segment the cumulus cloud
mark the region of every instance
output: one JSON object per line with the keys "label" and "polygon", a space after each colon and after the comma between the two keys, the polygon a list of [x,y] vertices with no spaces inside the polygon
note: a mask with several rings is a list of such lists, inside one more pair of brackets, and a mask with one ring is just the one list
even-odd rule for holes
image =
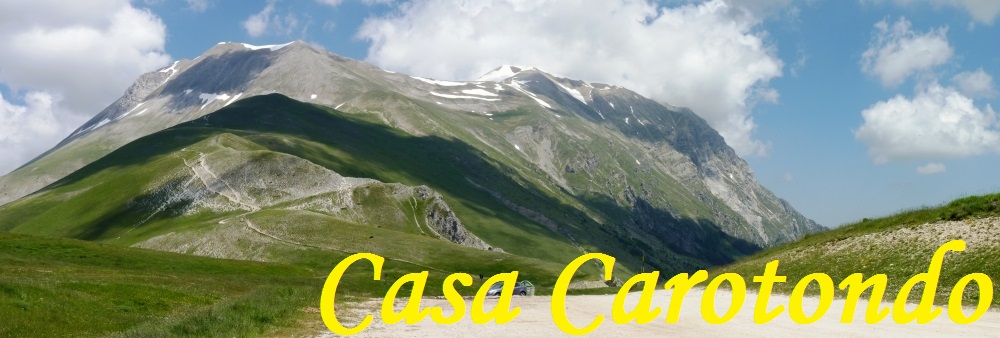
{"label": "cumulus cloud", "polygon": [[55,144],[89,117],[94,115],[120,96],[138,75],[167,65],[171,57],[164,52],[166,28],[159,18],[147,10],[137,8],[124,0],[69,2],[53,0],[20,1],[0,0],[0,56],[0,84],[11,89],[8,97],[0,98],[0,147],[4,161],[0,161],[0,173],[7,172]]}
{"label": "cumulus cloud", "polygon": [[206,11],[211,5],[210,0],[185,0],[188,6],[188,9],[192,11],[201,13]]}
{"label": "cumulus cloud", "polygon": [[770,80],[782,75],[783,63],[761,29],[760,22],[751,11],[716,0],[663,8],[648,0],[558,1],[486,0],[473,2],[457,0],[418,0],[400,5],[397,12],[366,19],[357,35],[372,42],[366,60],[382,67],[422,76],[444,79],[474,79],[501,64],[525,64],[568,77],[620,85],[662,102],[689,107],[708,121],[740,155],[765,153],[766,145],[752,136],[756,126],[751,114],[755,102],[776,100],[779,93],[767,87]]}
{"label": "cumulus cloud", "polygon": [[898,95],[891,99],[877,103],[862,112],[864,121],[862,126],[854,132],[856,139],[868,145],[870,155],[877,164],[893,161],[920,160],[967,157],[1000,150],[1000,127],[996,114],[989,104],[982,108],[976,106],[973,100],[952,87],[944,87],[935,82],[918,89],[914,97],[909,98]]}
{"label": "cumulus cloud", "polygon": [[916,168],[917,173],[923,175],[931,175],[945,172],[947,167],[943,164],[938,162],[932,162],[922,166]]}
{"label": "cumulus cloud", "polygon": [[[394,0],[361,0],[360,2],[364,4],[369,6],[376,5],[383,5],[390,4],[394,2]],[[343,3],[343,0],[316,0],[317,4],[318,3],[335,7]]]}
{"label": "cumulus cloud", "polygon": [[78,126],[86,121],[86,117],[78,114],[73,114],[63,111],[57,111],[60,99],[46,92],[31,91],[23,96],[24,105],[20,105],[9,102],[0,94],[0,158],[5,159],[0,165],[0,175],[5,174],[50,148]]}
{"label": "cumulus cloud", "polygon": [[279,35],[291,35],[299,25],[298,17],[290,13],[284,15],[276,14],[275,1],[267,1],[267,3],[261,11],[251,16],[241,23],[243,27],[249,36],[256,38],[269,33]]}
{"label": "cumulus cloud", "polygon": [[[122,94],[124,90],[139,74],[167,65],[171,59],[164,51],[166,29],[161,20],[149,11],[132,7],[128,1],[94,1],[81,4],[58,1],[33,1],[26,3],[0,2],[0,36],[0,43],[5,47],[0,50],[0,82],[12,88],[44,89],[60,94],[71,111],[94,114]],[[6,20],[14,16],[19,17],[13,21]]]}
{"label": "cumulus cloud", "polygon": [[981,68],[971,72],[963,72],[956,75],[952,78],[952,80],[963,94],[967,95],[974,98],[990,98],[996,96],[996,91],[994,87],[992,76],[987,73]]}
{"label": "cumulus cloud", "polygon": [[938,28],[922,34],[912,31],[910,22],[904,18],[900,19],[890,25],[885,19],[875,24],[875,34],[868,48],[862,55],[862,69],[865,73],[877,77],[884,86],[891,87],[898,86],[911,76],[919,72],[929,70],[935,66],[943,64],[949,60],[953,54],[953,50],[948,41],[946,27]]}
{"label": "cumulus cloud", "polygon": [[[992,24],[997,16],[1000,15],[1000,1],[992,0],[893,0],[892,2],[898,5],[904,6],[908,6],[924,4],[925,5],[929,4],[935,7],[951,7],[963,10],[969,13],[976,22],[987,24]],[[884,0],[868,0],[872,2],[880,3],[885,1]]]}
{"label": "cumulus cloud", "polygon": [[251,16],[243,22],[243,26],[247,33],[252,37],[257,37],[262,35],[266,32],[271,19],[271,15],[274,10],[274,2],[268,2],[264,9],[260,12]]}
{"label": "cumulus cloud", "polygon": [[766,17],[771,17],[783,14],[788,14],[797,15],[798,11],[798,8],[793,0],[724,0],[729,6],[738,7],[749,10],[754,15],[759,18]]}

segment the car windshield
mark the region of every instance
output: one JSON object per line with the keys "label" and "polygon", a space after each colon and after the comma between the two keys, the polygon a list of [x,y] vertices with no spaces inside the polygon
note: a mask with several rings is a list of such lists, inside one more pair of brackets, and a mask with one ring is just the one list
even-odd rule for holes
{"label": "car windshield", "polygon": [[503,286],[503,282],[499,282],[497,283],[492,285],[489,290],[497,290],[502,288]]}

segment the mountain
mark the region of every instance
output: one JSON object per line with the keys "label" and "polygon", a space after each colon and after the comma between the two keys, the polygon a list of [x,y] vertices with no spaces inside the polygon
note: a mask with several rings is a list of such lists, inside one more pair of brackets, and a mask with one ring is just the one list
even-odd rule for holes
{"label": "mountain", "polygon": [[563,78],[529,67],[502,66],[473,82],[439,81],[390,72],[297,42],[284,45],[256,46],[222,42],[194,60],[181,60],[164,69],[143,75],[120,98],[51,150],[0,179],[0,230],[85,239],[208,256],[269,261],[296,260],[295,251],[304,248],[351,252],[366,250],[423,264],[471,248],[517,259],[526,264],[564,263],[583,252],[600,251],[614,255],[632,272],[643,264],[669,272],[721,264],[822,229],[759,184],[748,166],[705,121],[687,109],[665,106],[624,88]]}
{"label": "mountain", "polygon": [[[809,235],[797,241],[776,246],[728,266],[720,267],[717,271],[738,273],[748,279],[762,273],[766,264],[774,260],[779,260],[777,274],[788,276],[787,282],[774,285],[776,291],[791,292],[797,281],[809,274],[817,272],[827,273],[836,284],[853,273],[862,273],[865,279],[878,274],[885,274],[888,281],[884,298],[892,302],[903,285],[910,277],[927,271],[932,256],[941,245],[954,240],[963,240],[966,244],[965,251],[946,253],[936,294],[937,304],[946,304],[953,287],[962,277],[972,273],[983,273],[994,278],[1000,275],[1000,268],[995,263],[1000,251],[1000,193],[962,198],[939,206],[919,208],[880,218],[864,220],[825,232]],[[970,286],[963,296],[965,306],[974,306],[978,300],[980,291]],[[1000,298],[993,298],[992,307],[1000,306]],[[847,295],[845,291],[837,289],[837,296]],[[994,293],[1000,290],[994,285]]]}

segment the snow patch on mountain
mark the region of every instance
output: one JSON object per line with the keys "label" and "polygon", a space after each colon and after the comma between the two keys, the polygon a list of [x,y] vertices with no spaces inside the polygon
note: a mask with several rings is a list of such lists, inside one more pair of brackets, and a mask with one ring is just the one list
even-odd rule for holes
{"label": "snow patch on mountain", "polygon": [[522,83],[515,81],[511,81],[510,86],[519,91],[527,95],[536,101],[539,105],[552,110],[552,106],[547,103],[539,98],[534,94],[526,90],[521,87]]}
{"label": "snow patch on mountain", "polygon": [[483,89],[471,89],[469,90],[462,90],[462,93],[466,94],[484,96],[497,97],[498,95],[496,94]]}
{"label": "snow patch on mountain", "polygon": [[204,109],[208,105],[216,100],[228,100],[231,98],[228,94],[222,93],[224,94],[203,93],[199,94],[199,98],[203,104],[200,109]]}
{"label": "snow patch on mountain", "polygon": [[171,66],[163,69],[158,72],[162,73],[166,73],[170,72],[172,76],[177,71],[176,66],[178,65],[179,61],[175,61]]}
{"label": "snow patch on mountain", "polygon": [[472,99],[488,101],[498,101],[501,99],[492,99],[474,96],[452,95],[448,94],[444,94],[438,93],[431,91],[429,93],[435,96],[452,99]]}
{"label": "snow patch on mountain", "polygon": [[83,130],[83,131],[80,132],[84,132],[94,130],[99,128],[111,122],[111,119],[105,118],[98,123],[93,126]]}
{"label": "snow patch on mountain", "polygon": [[77,131],[70,135],[71,136],[88,132],[99,128],[111,122],[111,119],[105,118],[96,124],[84,129]]}
{"label": "snow patch on mountain", "polygon": [[523,71],[530,70],[537,70],[533,67],[516,66],[508,65],[503,65],[483,75],[475,81],[486,82],[499,82],[514,76]]}
{"label": "snow patch on mountain", "polygon": [[128,112],[124,115],[127,115],[131,113],[143,105],[146,102],[142,102],[138,104]]}
{"label": "snow patch on mountain", "polygon": [[276,51],[289,45],[293,43],[291,42],[287,43],[278,45],[269,45],[257,46],[244,43],[241,43],[241,45],[248,49],[253,50],[268,49],[272,51]]}
{"label": "snow patch on mountain", "polygon": [[[142,102],[138,104],[133,108],[124,114],[121,115],[114,120],[119,120],[129,116],[137,109],[141,107],[145,102]],[[148,109],[144,109],[138,114],[136,114],[136,116],[140,115],[149,109],[147,108]]]}
{"label": "snow patch on mountain", "polygon": [[569,94],[576,99],[585,105],[588,104],[581,93],[578,90],[567,87],[557,82],[554,82],[557,86],[565,92]]}
{"label": "snow patch on mountain", "polygon": [[167,83],[177,72],[178,71],[176,67],[179,63],[179,61],[175,61],[171,66],[166,68],[159,71],[161,73],[168,73],[170,74],[165,77],[161,83],[161,85]]}
{"label": "snow patch on mountain", "polygon": [[419,77],[412,77],[412,78],[423,82],[440,86],[452,87],[455,86],[465,86],[469,84],[466,82],[458,82],[450,81],[436,80]]}
{"label": "snow patch on mountain", "polygon": [[243,94],[242,92],[229,99],[229,100],[224,106],[224,107],[229,105],[239,99]]}

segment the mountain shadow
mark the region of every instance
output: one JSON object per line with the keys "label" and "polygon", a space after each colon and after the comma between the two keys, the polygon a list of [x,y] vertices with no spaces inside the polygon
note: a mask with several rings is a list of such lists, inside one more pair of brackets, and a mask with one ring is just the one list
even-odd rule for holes
{"label": "mountain shadow", "polygon": [[[760,250],[757,246],[725,234],[718,225],[703,219],[687,219],[656,208],[641,198],[633,199],[631,206],[622,206],[607,196],[569,197],[584,201],[591,210],[580,210],[534,186],[509,165],[491,158],[465,142],[436,136],[413,136],[381,124],[364,120],[364,116],[347,114],[328,108],[299,102],[279,94],[271,94],[243,99],[202,118],[184,123],[134,141],[46,188],[42,192],[77,182],[109,168],[138,166],[219,134],[234,134],[270,150],[300,157],[348,177],[360,177],[415,186],[426,185],[442,194],[468,229],[487,242],[514,254],[563,264],[582,253],[583,247],[613,255],[636,272],[643,261],[669,272],[689,271],[726,263]],[[133,215],[125,209],[107,215],[90,230],[76,235],[85,239],[97,239],[109,228],[135,224]],[[607,221],[598,223],[589,214],[597,212]],[[524,210],[535,211],[549,221],[540,220]]]}

